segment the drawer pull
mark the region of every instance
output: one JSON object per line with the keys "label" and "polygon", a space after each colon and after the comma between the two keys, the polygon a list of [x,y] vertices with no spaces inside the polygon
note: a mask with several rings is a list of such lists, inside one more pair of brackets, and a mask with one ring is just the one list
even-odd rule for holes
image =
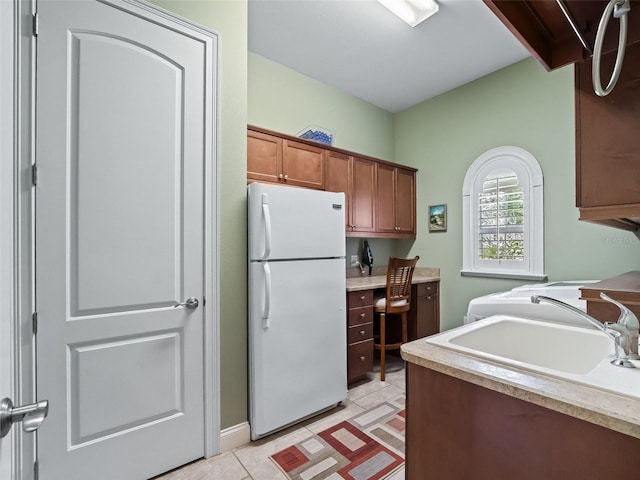
{"label": "drawer pull", "polygon": [[365,356],[361,356],[360,359],[363,363],[364,362],[366,358]]}
{"label": "drawer pull", "polygon": [[360,333],[363,337],[365,334],[365,330],[361,330]]}
{"label": "drawer pull", "polygon": [[365,313],[361,313],[360,316],[362,318],[363,318],[367,315]]}
{"label": "drawer pull", "polygon": [[364,301],[366,297],[367,296],[363,295],[359,298],[363,301]]}

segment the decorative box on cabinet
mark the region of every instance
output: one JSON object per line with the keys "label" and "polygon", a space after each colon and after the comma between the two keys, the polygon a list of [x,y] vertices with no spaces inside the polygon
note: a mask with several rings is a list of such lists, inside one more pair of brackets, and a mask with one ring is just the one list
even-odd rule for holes
{"label": "decorative box on cabinet", "polygon": [[348,316],[347,321],[347,377],[349,384],[366,375],[366,373],[372,370],[373,364],[373,290],[358,291],[350,292],[347,295]]}
{"label": "decorative box on cabinet", "polygon": [[324,177],[325,173],[324,160],[324,149],[304,143],[282,138],[263,132],[249,129],[247,144],[247,180],[252,180],[275,183],[282,183],[287,185],[318,189],[324,189]]}
{"label": "decorative box on cabinet", "polygon": [[326,190],[336,192],[345,192],[347,205],[345,215],[347,237],[354,237],[371,236],[370,233],[375,231],[375,218],[374,214],[375,204],[375,163],[369,160],[350,155],[329,151],[327,157]]}

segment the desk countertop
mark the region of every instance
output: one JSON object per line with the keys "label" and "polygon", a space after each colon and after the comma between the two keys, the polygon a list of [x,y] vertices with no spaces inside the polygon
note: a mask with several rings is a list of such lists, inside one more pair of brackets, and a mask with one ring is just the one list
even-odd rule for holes
{"label": "desk countertop", "polygon": [[[386,284],[386,275],[377,275],[346,278],[346,288],[347,292],[367,290],[374,289],[385,288]],[[431,282],[440,280],[440,272],[439,268],[432,268],[416,267],[412,281],[413,284]]]}

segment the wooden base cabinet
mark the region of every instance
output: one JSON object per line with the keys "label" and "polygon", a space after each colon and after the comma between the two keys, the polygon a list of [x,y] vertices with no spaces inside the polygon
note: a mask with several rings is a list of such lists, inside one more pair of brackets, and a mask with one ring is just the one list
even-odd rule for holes
{"label": "wooden base cabinet", "polygon": [[348,383],[352,383],[357,380],[364,377],[373,367],[373,317],[374,313],[373,306],[373,290],[367,290],[363,291],[356,291],[347,293],[347,307],[348,311],[347,324],[347,377]]}
{"label": "wooden base cabinet", "polygon": [[410,341],[436,334],[440,332],[439,309],[439,282],[426,282],[412,285],[411,309],[409,312],[408,333]]}
{"label": "wooden base cabinet", "polygon": [[539,480],[620,479],[637,478],[640,471],[640,439],[625,435],[458,379],[408,362],[407,375],[406,439],[405,448],[407,480],[452,479],[494,480],[499,479]]}

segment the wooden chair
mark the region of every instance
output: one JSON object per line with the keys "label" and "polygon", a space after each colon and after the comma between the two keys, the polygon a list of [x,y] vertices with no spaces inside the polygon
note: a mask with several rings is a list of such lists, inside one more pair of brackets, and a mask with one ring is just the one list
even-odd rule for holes
{"label": "wooden chair", "polygon": [[[374,348],[380,351],[380,380],[385,381],[385,351],[397,349],[408,340],[407,329],[407,312],[410,308],[412,278],[419,255],[412,259],[406,259],[390,257],[387,270],[386,291],[386,296],[376,299],[374,305],[374,312],[380,314],[379,333],[374,339]],[[401,342],[386,344],[386,315],[400,315],[402,324]]]}

